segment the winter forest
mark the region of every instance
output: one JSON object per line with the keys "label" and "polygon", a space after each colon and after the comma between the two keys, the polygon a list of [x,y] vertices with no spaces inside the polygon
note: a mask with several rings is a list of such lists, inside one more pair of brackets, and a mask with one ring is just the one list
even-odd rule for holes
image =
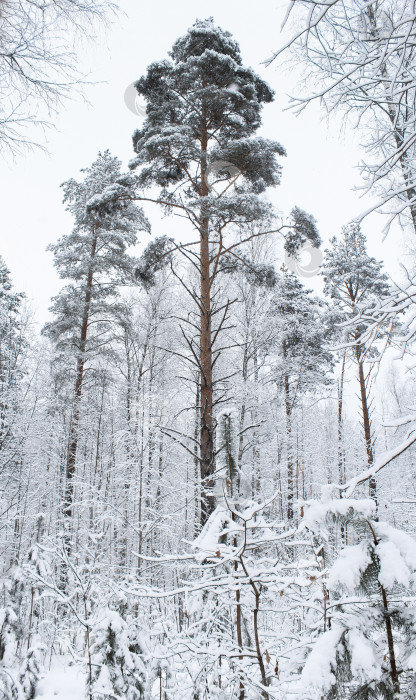
{"label": "winter forest", "polygon": [[[412,0],[290,0],[281,30],[276,17],[274,53],[262,49],[263,64],[250,68],[235,32],[200,7],[170,46],[146,45],[147,66],[126,89],[128,72],[117,80],[137,127],[121,136],[131,146],[128,163],[107,145],[69,171],[58,193],[68,226],[57,225],[46,252],[59,277],[59,290],[50,296],[48,319],[39,324],[5,257],[0,257],[0,700],[274,700],[382,700],[416,698],[416,415],[415,410],[416,252],[401,261],[398,239],[416,237],[416,3]],[[4,0],[0,5],[0,147],[4,163],[11,157],[29,165],[47,130],[75,92],[91,89],[75,47],[94,43],[94,33],[118,24],[123,9],[105,0]],[[355,180],[364,195],[352,217],[323,238],[315,211],[302,207],[302,193],[294,191],[295,207],[278,198],[290,154],[276,124],[274,137],[263,131],[263,118],[272,106],[282,70],[293,77],[286,108],[294,115],[320,110],[329,125],[348,124],[359,146]],[[378,241],[387,236],[401,274],[389,273],[389,260],[371,254],[366,234],[369,216]],[[15,192],[15,210],[25,210],[24,191]],[[44,207],[53,194],[44,188]],[[108,119],[108,132],[119,128]]]}

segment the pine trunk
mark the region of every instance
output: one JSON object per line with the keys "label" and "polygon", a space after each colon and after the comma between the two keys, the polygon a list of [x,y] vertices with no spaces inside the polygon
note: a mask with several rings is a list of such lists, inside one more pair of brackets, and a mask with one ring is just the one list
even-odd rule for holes
{"label": "pine trunk", "polygon": [[[214,469],[214,444],[212,358],[211,299],[210,255],[209,246],[209,216],[206,214],[204,204],[201,208],[200,231],[200,369],[201,375],[200,398],[201,402],[200,407],[201,424],[200,429],[200,458],[201,480],[201,523],[203,526],[215,507],[215,500],[212,491],[214,483],[212,477]],[[201,197],[206,197],[209,193],[207,178],[207,155],[208,133],[204,126],[201,136]]]}
{"label": "pine trunk", "polygon": [[90,306],[92,297],[93,275],[93,261],[96,255],[97,241],[97,234],[94,232],[92,243],[90,258],[90,265],[88,273],[84,303],[79,346],[79,352],[77,360],[76,377],[74,391],[73,412],[70,427],[68,453],[66,467],[66,480],[64,502],[64,514],[66,518],[72,518],[73,512],[74,479],[76,464],[76,459],[78,444],[78,432],[80,413],[80,407],[85,364],[85,357],[88,329]]}
{"label": "pine trunk", "polygon": [[[287,518],[289,522],[293,521],[294,515],[294,508],[293,504],[294,500],[294,464],[292,438],[291,412],[292,410],[290,398],[290,388],[289,377],[287,373],[284,374],[284,396],[285,404],[286,426],[286,442],[287,464]],[[283,340],[282,349],[282,353],[283,361],[286,361],[287,353],[286,342]]]}
{"label": "pine trunk", "polygon": [[343,397],[344,383],[345,369],[346,353],[344,353],[341,368],[341,374],[338,386],[338,412],[337,419],[338,417],[337,426],[338,450],[338,462],[339,480],[341,485],[345,480],[345,466],[343,444],[343,422],[342,418],[343,412]]}
{"label": "pine trunk", "polygon": [[[358,342],[355,347],[355,353],[358,366],[358,370],[360,389],[361,406],[362,410],[364,435],[366,448],[368,466],[371,468],[374,462],[374,456],[373,443],[371,431],[371,422],[368,404],[367,389],[360,344]],[[377,498],[376,481],[374,477],[372,477],[369,482],[369,492],[370,498],[374,499],[377,507]]]}

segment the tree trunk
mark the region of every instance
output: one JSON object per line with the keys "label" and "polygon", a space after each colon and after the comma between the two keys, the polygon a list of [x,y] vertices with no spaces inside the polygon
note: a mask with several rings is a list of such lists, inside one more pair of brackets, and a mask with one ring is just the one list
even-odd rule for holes
{"label": "tree trunk", "polygon": [[[292,439],[292,434],[291,415],[292,409],[290,399],[290,390],[289,377],[285,372],[284,379],[284,395],[285,403],[286,425],[286,442],[287,464],[287,518],[289,522],[293,521],[294,515],[293,503],[294,499],[294,465]],[[282,347],[282,352],[283,360],[286,361],[287,353],[286,342],[283,340]]]}
{"label": "tree trunk", "polygon": [[[360,393],[363,421],[363,425],[368,465],[370,469],[374,462],[374,453],[372,436],[371,431],[371,422],[368,404],[367,389],[360,344],[358,341],[355,347],[355,355],[358,366],[358,370],[360,389]],[[376,481],[373,476],[369,481],[369,495],[375,502],[377,509],[377,496]]]}
{"label": "tree trunk", "polygon": [[123,484],[123,533],[121,539],[119,550],[119,561],[121,566],[128,567],[129,563],[128,537],[129,525],[129,510],[131,475],[132,455],[132,446],[134,443],[134,423],[132,415],[133,391],[133,376],[132,361],[130,347],[130,340],[126,328],[124,334],[124,342],[126,354],[127,376],[126,397],[125,395],[126,405],[126,421],[127,425],[126,446],[126,467]]}
{"label": "tree trunk", "polygon": [[197,378],[196,384],[195,411],[194,438],[194,472],[195,476],[194,483],[194,500],[195,504],[193,528],[193,537],[195,537],[199,529],[199,525],[201,521],[201,499],[200,476],[200,445],[199,441],[200,433],[200,383]]}
{"label": "tree trunk", "polygon": [[88,332],[88,327],[93,281],[93,261],[95,257],[97,245],[97,234],[94,232],[92,243],[90,258],[90,265],[88,273],[85,295],[79,346],[79,352],[77,360],[76,377],[74,389],[74,395],[73,410],[69,435],[69,444],[66,468],[66,480],[64,500],[64,514],[66,518],[71,519],[73,514],[73,505],[74,485],[73,481],[75,473],[78,442],[78,432],[80,413],[80,406],[85,364],[85,355]]}
{"label": "tree trunk", "polygon": [[[234,560],[234,569],[236,581],[236,624],[237,642],[239,650],[239,658],[241,665],[243,662],[243,657],[242,652],[243,648],[242,625],[241,595],[240,588],[238,584],[238,564],[237,560]],[[244,677],[240,674],[239,685],[239,700],[244,700],[245,696]],[[234,537],[233,542],[233,546],[237,552],[237,537]],[[231,483],[231,497],[233,496],[232,485],[232,479],[230,479]],[[232,520],[235,521],[236,517],[234,513],[232,513]]]}
{"label": "tree trunk", "polygon": [[242,465],[242,461],[244,449],[244,424],[246,412],[246,391],[248,371],[248,349],[247,337],[244,345],[242,369],[242,377],[244,389],[242,399],[239,422],[239,441],[238,446],[237,469],[237,478],[236,489],[238,495],[240,492],[240,480]]}
{"label": "tree trunk", "polygon": [[384,616],[385,622],[389,653],[390,669],[390,674],[392,681],[394,693],[396,697],[400,697],[400,693],[399,674],[396,662],[393,636],[390,613],[388,607],[387,596],[384,587],[380,585],[382,595]]}
{"label": "tree trunk", "polygon": [[[201,523],[203,526],[215,507],[215,500],[212,491],[214,483],[212,476],[214,469],[214,445],[212,360],[211,303],[211,285],[209,239],[209,217],[206,213],[204,203],[201,207],[200,232],[200,366],[201,380],[200,397],[201,401],[200,408],[201,421],[200,430],[200,448],[201,490]],[[206,197],[209,193],[207,178],[207,156],[208,134],[206,127],[204,127],[201,136],[201,197]],[[202,122],[205,123],[204,114]]]}
{"label": "tree trunk", "polygon": [[[337,424],[338,452],[338,462],[339,480],[340,484],[344,483],[346,477],[345,472],[345,464],[343,446],[343,424],[342,420],[343,404],[343,398],[344,380],[345,372],[346,352],[344,352],[341,368],[341,374],[338,386],[338,401]],[[340,492],[341,496],[342,492]]]}
{"label": "tree trunk", "polygon": [[[383,610],[389,654],[390,670],[390,676],[392,681],[394,696],[398,698],[400,697],[400,692],[399,673],[395,657],[394,640],[391,619],[391,614],[388,607],[388,601],[386,592],[384,587],[379,583],[383,606]],[[375,546],[381,541],[376,537],[376,533],[370,523],[368,523],[370,528]]]}
{"label": "tree trunk", "polygon": [[[253,481],[252,488],[253,498],[260,493],[260,455],[258,429],[254,427],[253,432]],[[254,347],[253,352],[254,378],[255,386],[259,387],[259,371],[258,364],[257,347]],[[252,424],[256,426],[259,414],[259,409],[258,392],[256,391],[254,399],[254,404],[252,412]]]}
{"label": "tree trunk", "polygon": [[[343,424],[342,420],[343,410],[343,395],[346,357],[346,350],[343,356],[341,368],[341,374],[338,385],[338,401],[337,424],[338,456],[339,483],[343,484],[346,478],[345,471],[345,459],[343,447]],[[346,545],[347,541],[347,535],[346,526],[342,521],[341,528],[341,540],[343,545]],[[341,499],[344,495],[344,492],[341,489],[339,493]]]}

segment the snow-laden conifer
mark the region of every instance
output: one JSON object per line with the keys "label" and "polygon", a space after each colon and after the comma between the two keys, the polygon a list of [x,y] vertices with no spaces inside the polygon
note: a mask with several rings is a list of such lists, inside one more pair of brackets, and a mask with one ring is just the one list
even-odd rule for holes
{"label": "snow-laden conifer", "polygon": [[[53,320],[45,325],[43,332],[51,338],[75,372],[72,415],[66,469],[66,483],[64,501],[64,512],[66,516],[72,515],[73,493],[73,479],[75,473],[83,382],[86,366],[94,357],[109,350],[109,344],[114,335],[118,309],[117,301],[120,285],[131,283],[133,276],[133,262],[126,250],[137,242],[137,230],[148,229],[148,223],[142,212],[131,200],[133,194],[131,177],[122,174],[120,160],[106,151],[99,154],[97,159],[90,167],[85,169],[85,177],[80,183],[72,179],[63,184],[65,204],[74,218],[74,228],[70,234],[66,234],[49,248],[54,254],[54,263],[61,277],[70,281],[53,300],[52,312],[54,316]],[[102,197],[104,191],[111,193],[106,197]],[[99,208],[95,205],[98,197],[100,204]]]}
{"label": "snow-laden conifer", "polygon": [[[325,630],[319,621],[315,628],[315,638],[302,673],[305,690],[312,698],[324,696],[332,699],[355,698],[366,700],[373,698],[412,698],[415,658],[415,625],[414,598],[416,578],[416,542],[408,534],[376,519],[376,506],[373,500],[336,499],[324,498],[321,502],[313,501],[306,503],[303,525],[318,537],[327,553],[326,586],[329,594],[326,612],[329,623]],[[337,554],[327,548],[329,532],[334,523],[348,524],[350,543]]]}
{"label": "snow-laden conifer", "polygon": [[143,649],[137,634],[116,609],[108,608],[97,612],[96,621],[92,628],[90,653],[91,659],[91,677],[88,681],[87,686],[88,697],[92,700],[141,700],[145,698],[146,674],[143,659]]}
{"label": "snow-laden conifer", "polygon": [[[369,469],[373,465],[375,457],[374,432],[372,428],[369,389],[373,366],[370,361],[377,355],[377,348],[373,345],[366,345],[360,337],[365,327],[358,322],[361,312],[383,302],[389,291],[386,275],[383,271],[383,264],[368,254],[365,237],[359,224],[351,223],[343,227],[341,238],[333,237],[331,241],[331,247],[327,250],[322,270],[325,283],[324,291],[333,301],[333,312],[329,316],[329,325],[332,326],[335,342],[344,347],[342,366],[344,368],[345,358],[351,356],[357,367],[363,423],[364,441]],[[374,478],[369,481],[370,496],[376,500],[376,482]],[[344,323],[352,320],[357,321],[349,326]],[[340,468],[340,477],[344,476]],[[343,381],[344,369],[341,372]],[[342,396],[342,385],[339,390]]]}
{"label": "snow-laden conifer", "polygon": [[[213,370],[219,333],[227,318],[229,301],[215,298],[214,285],[222,255],[234,256],[241,240],[248,240],[253,234],[249,227],[254,223],[263,228],[258,235],[274,227],[271,204],[260,196],[266,189],[279,183],[281,169],[276,157],[284,155],[284,149],[276,142],[254,135],[259,128],[262,105],[273,100],[273,91],[251,68],[244,67],[238,45],[230,33],[215,25],[213,18],[198,21],[173,45],[169,58],[151,64],[146,74],[136,82],[138,93],[147,101],[146,118],[142,127],[134,133],[133,142],[136,155],[130,166],[137,171],[138,198],[155,202],[165,211],[188,219],[196,233],[196,242],[180,245],[180,250],[198,268],[201,288],[193,290],[186,286],[196,306],[192,325],[184,323],[187,341],[195,354],[191,359],[200,375],[200,427],[199,454],[203,493],[202,518],[203,523],[215,506],[211,491],[214,468],[215,388],[217,381]],[[224,303],[225,314],[216,315]],[[143,277],[143,270],[139,267],[139,276]]]}
{"label": "snow-laden conifer", "polygon": [[43,659],[45,651],[45,648],[36,635],[32,644],[25,654],[20,669],[19,676],[19,680],[25,700],[33,700],[36,695],[36,691],[43,668]]}
{"label": "snow-laden conifer", "polygon": [[22,616],[24,615],[24,586],[21,569],[15,568],[9,577],[4,579],[1,583],[0,598],[0,691],[3,695],[4,700],[23,700],[22,690],[17,675],[19,661],[18,648],[23,636]]}
{"label": "snow-laden conifer", "polygon": [[321,299],[312,295],[311,290],[306,289],[297,276],[288,270],[286,266],[282,266],[275,285],[271,309],[275,324],[273,343],[276,355],[273,365],[273,374],[283,396],[286,425],[287,497],[287,518],[292,521],[294,517],[295,478],[294,473],[295,458],[292,433],[293,415],[303,396],[312,390],[323,387],[331,382],[331,374],[333,359],[328,347],[326,330],[324,320],[325,306]]}

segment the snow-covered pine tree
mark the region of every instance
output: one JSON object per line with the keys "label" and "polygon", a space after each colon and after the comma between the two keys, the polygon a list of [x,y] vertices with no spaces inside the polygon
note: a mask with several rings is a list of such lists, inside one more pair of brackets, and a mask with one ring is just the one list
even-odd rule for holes
{"label": "snow-covered pine tree", "polygon": [[129,643],[128,647],[133,663],[133,669],[130,680],[132,686],[130,690],[131,700],[146,700],[146,693],[152,680],[149,670],[149,655],[146,648],[144,637],[140,629],[138,622],[137,615],[130,613],[125,615],[128,631],[128,637]]}
{"label": "snow-covered pine tree", "polygon": [[[264,231],[271,228],[271,207],[260,195],[267,187],[279,184],[280,170],[275,155],[284,155],[284,149],[277,143],[254,135],[259,127],[262,104],[272,101],[273,93],[265,82],[250,69],[243,66],[238,44],[210,18],[203,21],[198,20],[172,47],[170,59],[153,63],[145,76],[136,83],[137,91],[147,102],[147,115],[143,127],[135,132],[132,143],[137,154],[130,167],[139,169],[138,187],[150,193],[136,196],[158,203],[165,211],[187,217],[197,234],[197,246],[181,245],[181,250],[197,267],[200,285],[191,295],[196,306],[195,320],[188,327],[190,335],[188,341],[196,355],[196,368],[200,375],[200,466],[203,489],[202,523],[214,509],[214,499],[211,492],[214,467],[214,389],[219,380],[213,376],[213,368],[217,355],[215,344],[224,321],[218,311],[224,304],[227,312],[227,300],[213,301],[213,286],[222,254],[233,255],[242,238],[248,239],[252,234],[246,229],[239,241],[225,241],[226,234],[253,222],[264,223]],[[159,187],[159,194],[154,195],[150,187]]]}
{"label": "snow-covered pine tree", "polygon": [[[80,183],[72,179],[63,184],[65,202],[76,223],[70,234],[66,234],[49,248],[54,254],[54,262],[61,278],[71,280],[54,299],[51,310],[55,318],[42,329],[56,344],[57,349],[75,369],[72,414],[69,433],[66,466],[66,481],[64,501],[64,513],[68,518],[72,516],[74,482],[83,385],[86,366],[97,353],[102,355],[109,348],[109,344],[114,335],[114,324],[117,319],[119,285],[132,282],[133,262],[126,249],[136,243],[138,230],[148,230],[149,225],[142,212],[131,200],[133,193],[131,177],[122,174],[120,160],[107,151],[99,154],[97,160],[88,168],[84,169],[85,177]],[[104,201],[102,195],[105,189],[108,194],[108,200]],[[100,201],[99,209],[93,206],[98,197]]]}
{"label": "snow-covered pine tree", "polygon": [[[21,312],[24,295],[13,290],[10,272],[0,255],[0,470],[3,478],[6,465],[9,471],[17,462],[16,442],[18,438],[16,434],[16,416],[18,409],[22,375],[22,357],[27,343],[24,333],[24,325]],[[14,453],[14,458],[9,459]]]}
{"label": "snow-covered pine tree", "polygon": [[11,379],[16,362],[21,348],[22,340],[20,333],[19,315],[24,295],[13,290],[10,272],[5,263],[4,259],[0,255],[0,376],[1,386]]}
{"label": "snow-covered pine tree", "polygon": [[[331,240],[331,248],[327,250],[322,270],[325,283],[324,291],[331,298],[334,305],[338,338],[345,342],[347,354],[352,357],[357,367],[363,423],[364,439],[368,465],[372,467],[375,457],[374,435],[372,430],[369,391],[369,385],[372,369],[371,358],[375,352],[375,347],[367,347],[360,338],[364,326],[356,325],[340,327],[341,322],[347,321],[358,315],[360,311],[373,306],[377,302],[381,303],[387,296],[389,289],[386,275],[382,270],[382,263],[377,261],[367,253],[365,237],[359,224],[353,223],[343,227],[340,241],[335,236]],[[369,483],[370,496],[376,500],[376,481],[373,477]]]}
{"label": "snow-covered pine tree", "polygon": [[1,528],[2,536],[1,547],[3,554],[0,569],[8,575],[11,566],[17,563],[22,520],[16,506],[19,502],[22,485],[21,475],[24,458],[26,440],[30,418],[30,395],[26,381],[28,366],[27,362],[29,353],[28,332],[29,316],[24,304],[24,295],[13,289],[10,272],[0,255],[0,488]]}
{"label": "snow-covered pine tree", "polygon": [[[1,608],[0,627],[0,661],[4,666],[13,665],[16,658],[16,651],[17,643],[16,636],[19,628],[18,623],[18,618],[9,599],[7,606]],[[3,598],[5,593],[4,589],[6,585],[10,585],[9,581],[3,584]],[[7,591],[6,596],[10,597],[9,591]]]}
{"label": "snow-covered pine tree", "polygon": [[139,700],[144,699],[145,677],[143,662],[140,655],[141,651],[137,638],[130,640],[129,626],[118,611],[114,609],[108,608],[97,613],[97,619],[92,629],[92,642],[90,651],[91,661],[91,675],[87,674],[87,693],[89,700]]}
{"label": "snow-covered pine tree", "polygon": [[333,364],[333,358],[326,346],[326,332],[323,320],[325,308],[322,300],[312,296],[312,292],[304,287],[295,274],[290,272],[284,264],[276,282],[272,310],[275,322],[274,346],[276,353],[274,376],[283,395],[286,424],[287,495],[287,518],[290,522],[294,517],[294,500],[296,496],[295,471],[295,459],[292,426],[294,412],[304,394],[330,384],[330,374]]}
{"label": "snow-covered pine tree", "polygon": [[24,700],[23,692],[18,682],[14,678],[8,669],[4,668],[2,664],[0,664],[0,696],[1,700]]}
{"label": "snow-covered pine tree", "polygon": [[23,620],[25,616],[25,594],[26,584],[23,571],[18,567],[13,567],[10,571],[8,576],[1,581],[0,602],[1,617],[0,634],[0,660],[8,664],[14,663],[17,653],[18,647],[20,647],[23,641]]}
{"label": "snow-covered pine tree", "polygon": [[[414,604],[416,561],[416,541],[404,532],[376,519],[376,505],[373,500],[335,499],[329,493],[320,501],[311,501],[304,504],[305,513],[302,525],[319,537],[326,552],[327,573],[326,584],[329,595],[326,608],[327,624],[324,632],[323,620],[317,621],[312,632],[311,650],[302,673],[304,691],[311,700],[323,696],[329,700],[360,699],[358,700],[405,698],[413,698],[416,660],[416,612]],[[339,522],[350,525],[350,544],[334,557],[332,551],[328,547],[328,528]]]}
{"label": "snow-covered pine tree", "polygon": [[223,452],[219,452],[225,463],[225,472],[227,489],[231,496],[238,497],[239,485],[236,458],[236,453],[235,416],[231,410],[224,409],[218,417],[218,421],[220,428],[220,448]]}
{"label": "snow-covered pine tree", "polygon": [[298,207],[294,207],[291,212],[291,224],[285,234],[285,239],[284,248],[289,257],[297,259],[301,250],[307,244],[314,248],[318,248],[322,242],[317,227],[317,223],[314,217]]}
{"label": "snow-covered pine tree", "polygon": [[[264,402],[261,396],[266,375],[263,370],[274,332],[274,326],[270,322],[270,302],[277,277],[273,261],[275,256],[273,234],[268,236],[254,237],[238,251],[238,258],[225,255],[220,260],[221,271],[230,278],[221,282],[228,285],[228,294],[239,299],[239,303],[234,306],[230,324],[233,328],[228,341],[236,346],[235,362],[239,369],[233,382],[233,397],[232,404],[234,439],[236,443],[235,457],[239,486],[246,497],[255,497],[259,492],[260,483],[265,474],[265,463],[264,456],[261,452],[261,444],[266,442],[265,433],[269,426],[264,414],[270,409],[270,403]],[[257,226],[252,226],[253,234],[257,232]]]}
{"label": "snow-covered pine tree", "polygon": [[19,569],[15,569],[10,576],[1,582],[0,605],[0,692],[2,700],[23,700],[22,689],[16,675],[19,657],[17,651],[19,643],[22,639],[23,633],[21,621],[21,616],[25,613],[23,596],[24,586]]}
{"label": "snow-covered pine tree", "polygon": [[13,567],[6,578],[2,582],[0,604],[0,661],[5,668],[16,670],[23,657],[20,669],[19,681],[29,700],[34,696],[35,688],[39,675],[44,647],[40,638],[34,631],[35,622],[38,618],[37,599],[45,587],[45,581],[50,582],[50,570],[46,563],[47,558],[40,554],[36,545],[31,549],[27,562],[21,568]]}
{"label": "snow-covered pine tree", "polygon": [[35,636],[31,647],[27,650],[20,668],[19,676],[19,680],[25,700],[32,700],[35,698],[37,686],[41,675],[43,664],[43,657],[45,649],[37,636]]}
{"label": "snow-covered pine tree", "polygon": [[[27,628],[27,648],[35,650],[39,643],[35,644],[32,640],[33,635],[37,640],[39,619],[41,616],[41,606],[42,594],[47,586],[52,584],[53,578],[50,553],[36,542],[30,549],[28,555],[26,564],[23,567],[23,574],[25,578],[26,585],[30,592],[28,597],[30,601]],[[43,521],[43,516],[38,516],[38,533]]]}

